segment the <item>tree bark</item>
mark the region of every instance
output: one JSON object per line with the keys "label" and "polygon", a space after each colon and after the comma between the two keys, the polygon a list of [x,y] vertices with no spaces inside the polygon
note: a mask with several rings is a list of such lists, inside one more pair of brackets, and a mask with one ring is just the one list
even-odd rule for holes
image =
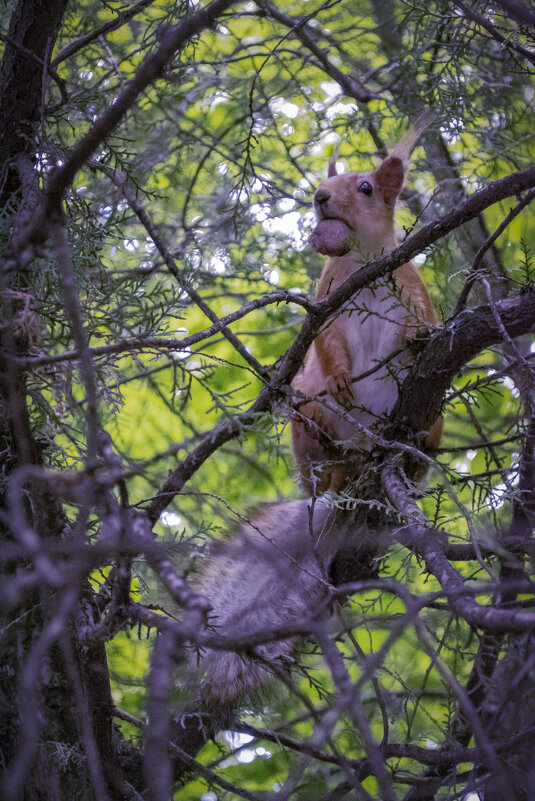
{"label": "tree bark", "polygon": [[12,13],[8,34],[9,40],[5,47],[0,69],[0,85],[2,89],[0,97],[0,162],[2,169],[0,192],[0,206],[4,206],[6,202],[18,195],[22,183],[17,163],[20,156],[32,156],[35,145],[34,138],[41,114],[44,88],[48,79],[47,69],[68,0],[21,0]]}
{"label": "tree bark", "polygon": [[[57,640],[44,653],[40,647],[51,635],[53,620],[58,614],[52,593],[40,592],[32,595],[11,612],[11,626],[5,619],[0,652],[0,692],[2,696],[2,714],[0,718],[0,760],[7,773],[4,785],[5,798],[39,801],[61,798],[91,798],[74,708],[73,688],[65,653]],[[13,238],[36,209],[39,187],[35,169],[36,147],[35,141],[43,113],[44,93],[48,79],[47,70],[68,0],[21,0],[12,13],[7,40],[0,68],[0,202],[11,223],[3,228],[13,233],[1,242],[1,254],[9,259],[13,251]],[[31,316],[31,281],[28,276],[3,272],[1,287],[4,303],[4,316],[0,346],[0,435],[4,472],[0,496],[0,506],[11,513],[6,482],[26,470],[39,471],[42,461],[42,449],[32,429],[24,373],[13,358],[27,355],[29,342],[20,316],[23,308]],[[64,529],[65,520],[61,506],[46,482],[23,482],[26,501],[17,512],[22,526],[28,525],[39,538],[58,538]],[[21,534],[20,527],[9,528],[3,523],[1,530],[2,539],[17,539]],[[67,625],[65,637],[72,637],[72,629]]]}

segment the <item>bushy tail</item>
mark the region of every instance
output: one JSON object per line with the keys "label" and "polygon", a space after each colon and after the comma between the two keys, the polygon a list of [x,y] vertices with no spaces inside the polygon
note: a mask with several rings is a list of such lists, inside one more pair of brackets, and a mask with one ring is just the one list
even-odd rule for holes
{"label": "bushy tail", "polygon": [[[332,582],[336,586],[376,574],[375,552],[379,546],[379,530],[374,523],[364,522],[358,512],[329,508],[323,499],[305,499],[265,506],[251,521],[244,522],[223,542],[216,545],[199,580],[199,590],[213,604],[209,620],[215,634],[226,639],[225,648],[205,649],[198,660],[192,656],[189,668],[189,706],[175,720],[174,741],[192,757],[219,730],[230,727],[236,706],[244,698],[261,698],[263,690],[274,674],[287,669],[288,661],[311,625],[323,616],[331,600]],[[246,650],[235,647],[237,639],[261,638],[265,640]],[[292,633],[284,637],[270,636],[274,631],[292,627]],[[186,767],[177,762],[177,777]]]}
{"label": "bushy tail", "polygon": [[305,629],[307,624],[321,615],[329,601],[329,569],[342,543],[348,539],[352,517],[351,513],[332,510],[318,500],[312,508],[309,500],[300,500],[266,506],[251,522],[244,523],[227,540],[216,547],[200,580],[200,590],[211,602],[210,622],[217,634],[227,639],[229,650],[207,650],[197,664],[195,671],[199,681],[203,711],[224,717],[242,697],[258,691],[272,675],[269,663],[280,666],[296,647],[300,635],[271,639],[246,651],[231,650],[236,640],[295,626]]}

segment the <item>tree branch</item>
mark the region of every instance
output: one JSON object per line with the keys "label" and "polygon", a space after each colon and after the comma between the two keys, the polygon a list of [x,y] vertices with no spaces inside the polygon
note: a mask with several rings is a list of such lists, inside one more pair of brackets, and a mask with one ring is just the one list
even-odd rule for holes
{"label": "tree branch", "polygon": [[57,54],[51,63],[52,67],[55,67],[99,37],[116,30],[131,19],[140,12],[152,4],[156,0],[141,0],[130,7],[118,12],[116,18],[107,22],[96,28],[92,31],[65,45]]}
{"label": "tree branch", "polygon": [[501,44],[512,48],[512,49],[535,65],[535,54],[505,37],[499,32],[495,25],[473,9],[469,7],[460,0],[455,0],[455,4],[459,7],[468,18],[488,31],[493,38]]}
{"label": "tree branch", "polygon": [[28,230],[20,248],[24,249],[25,244],[46,241],[48,234],[45,223],[49,217],[61,213],[61,202],[79,170],[124,118],[146,88],[163,74],[164,69],[178,51],[195,36],[207,28],[213,26],[218,17],[233,4],[236,0],[214,0],[210,5],[185,17],[175,26],[165,32],[159,47],[155,52],[147,56],[137,69],[135,75],[115,101],[101,116],[82,139],[75,145],[63,166],[52,173],[46,188],[42,207],[34,222]]}
{"label": "tree branch", "polygon": [[518,632],[529,631],[535,624],[535,612],[527,612],[518,609],[510,610],[480,605],[468,596],[461,575],[450,565],[441,548],[436,542],[436,535],[423,514],[405,487],[400,477],[392,467],[386,466],[381,474],[382,486],[387,496],[408,522],[418,551],[423,555],[428,570],[435,576],[446,595],[452,609],[471,625],[500,632]]}

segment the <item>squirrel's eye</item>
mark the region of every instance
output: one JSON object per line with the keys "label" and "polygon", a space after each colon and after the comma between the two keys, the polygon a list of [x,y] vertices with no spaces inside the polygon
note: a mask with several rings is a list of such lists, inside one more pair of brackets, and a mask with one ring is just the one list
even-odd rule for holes
{"label": "squirrel's eye", "polygon": [[371,184],[369,182],[365,181],[359,186],[358,191],[363,193],[368,196],[371,196],[373,192],[373,188]]}

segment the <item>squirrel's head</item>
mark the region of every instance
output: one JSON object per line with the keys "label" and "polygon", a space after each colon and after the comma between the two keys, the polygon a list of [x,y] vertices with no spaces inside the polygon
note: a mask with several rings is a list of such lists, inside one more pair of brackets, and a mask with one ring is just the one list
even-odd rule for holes
{"label": "squirrel's head", "polygon": [[319,185],[314,197],[317,225],[309,240],[312,247],[324,255],[341,256],[351,251],[364,255],[379,255],[395,247],[394,212],[395,203],[403,187],[408,169],[410,153],[416,140],[432,119],[430,114],[424,113],[376,170],[366,173],[337,174],[335,157],[329,161],[328,178]]}

